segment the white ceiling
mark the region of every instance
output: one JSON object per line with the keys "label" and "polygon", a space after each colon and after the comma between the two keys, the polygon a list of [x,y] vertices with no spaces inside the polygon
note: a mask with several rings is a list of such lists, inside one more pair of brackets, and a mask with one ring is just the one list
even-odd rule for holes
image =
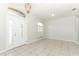
{"label": "white ceiling", "polygon": [[[30,15],[33,15],[39,18],[44,19],[49,19],[58,18],[70,15],[74,15],[74,14],[78,13],[79,8],[79,4],[75,3],[76,4],[72,3],[31,3],[32,5],[32,9]],[[12,3],[14,4],[10,4],[10,6],[18,9],[24,12],[25,13],[26,13],[25,10],[25,6],[24,8],[25,4],[23,3]],[[72,11],[73,8],[76,8],[78,10],[76,11]],[[54,15],[56,16],[51,16],[52,13],[56,14]],[[27,15],[26,14],[26,16],[27,16]]]}
{"label": "white ceiling", "polygon": [[[78,13],[79,8],[79,4],[69,4],[65,3],[67,4],[63,3],[64,4],[58,3],[54,4],[50,3],[51,4],[47,3],[36,3],[34,4],[33,2],[32,6],[32,10],[30,14],[31,14],[39,18],[44,19],[49,19],[62,17],[70,15],[75,15],[73,14]],[[76,8],[78,10],[76,11],[72,11],[73,8]],[[52,13],[56,14],[54,15],[56,16],[51,16]]]}

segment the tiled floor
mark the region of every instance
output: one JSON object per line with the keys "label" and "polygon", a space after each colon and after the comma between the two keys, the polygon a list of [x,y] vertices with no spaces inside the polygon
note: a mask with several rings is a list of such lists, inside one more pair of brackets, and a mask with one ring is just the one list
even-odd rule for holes
{"label": "tiled floor", "polygon": [[74,44],[76,43],[62,41],[54,40],[49,40],[45,39],[47,40],[41,40],[34,43],[29,44],[25,45],[22,46],[8,51],[4,53],[0,54],[0,55],[5,56],[78,56],[79,54],[79,45]]}

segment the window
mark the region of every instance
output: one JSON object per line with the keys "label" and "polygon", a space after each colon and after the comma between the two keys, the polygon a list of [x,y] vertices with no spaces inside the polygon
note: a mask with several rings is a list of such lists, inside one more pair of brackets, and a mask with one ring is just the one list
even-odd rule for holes
{"label": "window", "polygon": [[38,32],[43,32],[44,31],[44,27],[43,29],[44,26],[43,23],[39,22],[37,23],[38,27]]}
{"label": "window", "polygon": [[12,44],[12,24],[13,24],[12,20],[9,20],[9,44]]}

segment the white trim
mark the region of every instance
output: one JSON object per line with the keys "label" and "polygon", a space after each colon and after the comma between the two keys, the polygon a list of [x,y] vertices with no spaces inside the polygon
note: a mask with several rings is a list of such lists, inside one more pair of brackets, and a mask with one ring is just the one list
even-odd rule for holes
{"label": "white trim", "polygon": [[31,40],[33,41],[26,42],[16,47],[11,48],[7,48],[1,51],[0,50],[0,54],[10,50],[16,48],[17,48],[26,44],[30,44],[43,39],[44,38],[41,38],[37,40]]}
{"label": "white trim", "polygon": [[53,39],[47,38],[45,39],[53,40],[57,40],[69,42],[72,42],[78,45],[79,43],[76,41],[64,40],[59,39],[55,39],[51,38]]}
{"label": "white trim", "polygon": [[34,43],[35,42],[43,39],[44,38],[40,38],[37,40],[38,39],[35,40],[27,41],[26,44]]}
{"label": "white trim", "polygon": [[7,48],[3,50],[0,51],[0,54],[10,50],[16,48],[17,48],[26,44],[26,43],[23,44],[16,47],[11,48]]}

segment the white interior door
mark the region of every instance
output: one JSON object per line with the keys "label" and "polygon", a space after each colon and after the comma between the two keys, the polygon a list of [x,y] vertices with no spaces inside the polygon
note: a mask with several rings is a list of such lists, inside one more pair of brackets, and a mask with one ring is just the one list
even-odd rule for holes
{"label": "white interior door", "polygon": [[9,13],[8,18],[9,24],[8,22],[9,27],[8,32],[9,30],[9,37],[8,35],[9,39],[7,40],[8,42],[7,43],[7,47],[12,48],[19,46],[25,43],[24,32],[24,26],[26,25],[24,21],[24,19],[20,18],[22,17],[11,15]]}
{"label": "white interior door", "polygon": [[17,45],[21,44],[22,39],[23,39],[22,35],[21,24],[19,20],[17,19],[18,20],[13,20],[12,33],[12,43],[13,41],[12,46],[14,47],[19,46]]}

